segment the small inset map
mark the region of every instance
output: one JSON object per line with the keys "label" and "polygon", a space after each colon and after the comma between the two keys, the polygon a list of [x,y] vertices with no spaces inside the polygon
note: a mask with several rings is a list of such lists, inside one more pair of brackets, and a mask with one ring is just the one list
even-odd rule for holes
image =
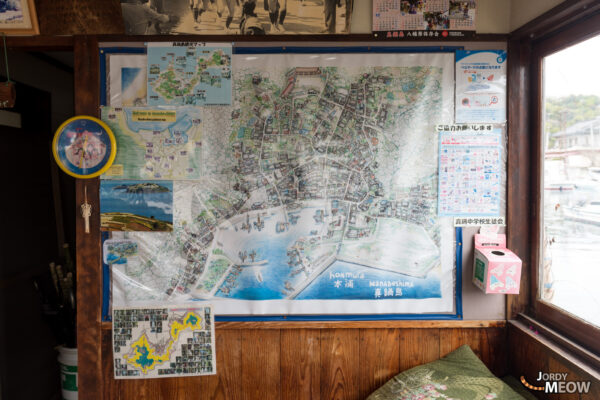
{"label": "small inset map", "polygon": [[102,107],[102,120],[107,123],[115,135],[118,151],[113,165],[101,178],[106,179],[132,179],[136,180],[145,179],[195,179],[200,177],[200,169],[202,165],[202,134],[203,130],[202,117],[202,109],[195,107],[180,107],[176,109],[146,108],[122,108]]}
{"label": "small inset map", "polygon": [[230,105],[232,96],[231,69],[232,47],[226,45],[195,42],[175,43],[170,44],[160,43],[148,43],[148,105]]}
{"label": "small inset map", "polygon": [[186,307],[135,308],[113,307],[113,338],[114,374],[116,379],[157,378],[164,377],[210,375],[216,373],[216,363],[214,341],[214,326],[211,305],[199,306],[195,305]]}

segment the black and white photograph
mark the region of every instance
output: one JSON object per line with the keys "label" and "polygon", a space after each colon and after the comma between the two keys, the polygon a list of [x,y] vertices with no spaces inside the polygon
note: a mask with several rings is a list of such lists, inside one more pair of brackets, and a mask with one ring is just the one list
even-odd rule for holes
{"label": "black and white photograph", "polygon": [[207,34],[212,35],[231,34],[256,35],[279,34],[349,34],[354,0],[121,0],[121,4],[126,33],[132,35],[177,34]]}

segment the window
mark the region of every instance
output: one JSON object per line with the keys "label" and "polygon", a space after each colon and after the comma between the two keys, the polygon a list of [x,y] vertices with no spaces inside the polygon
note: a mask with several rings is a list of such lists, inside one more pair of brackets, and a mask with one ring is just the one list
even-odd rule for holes
{"label": "window", "polygon": [[595,18],[589,18],[587,29],[580,25],[566,29],[558,34],[539,41],[533,45],[532,79],[534,83],[532,106],[540,120],[533,120],[534,130],[538,132],[539,169],[532,173],[537,174],[539,227],[537,238],[538,252],[532,259],[534,268],[533,281],[537,290],[532,299],[536,318],[544,322],[600,355],[600,76],[597,72],[597,65],[600,55],[600,27]]}
{"label": "window", "polygon": [[[596,61],[600,54],[600,36],[596,36],[543,58],[542,115],[542,127],[544,150],[543,165],[543,196],[542,263],[539,275],[542,287],[540,295],[541,299],[600,328],[600,92],[600,80]],[[569,137],[568,143],[560,142],[563,137]]]}

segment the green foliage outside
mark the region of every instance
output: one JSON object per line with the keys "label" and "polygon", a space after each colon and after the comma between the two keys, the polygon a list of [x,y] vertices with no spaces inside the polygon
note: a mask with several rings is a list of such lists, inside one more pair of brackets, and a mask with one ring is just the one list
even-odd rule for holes
{"label": "green foliage outside", "polygon": [[555,98],[547,98],[545,105],[545,131],[551,133],[555,133],[563,130],[579,122],[586,121],[594,119],[600,115],[600,97],[593,95],[571,95],[571,96]]}

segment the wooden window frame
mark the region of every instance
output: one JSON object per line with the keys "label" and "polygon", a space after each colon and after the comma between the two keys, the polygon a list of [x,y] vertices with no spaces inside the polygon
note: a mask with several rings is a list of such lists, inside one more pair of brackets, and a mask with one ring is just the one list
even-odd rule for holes
{"label": "wooden window frame", "polygon": [[530,284],[530,291],[531,311],[537,320],[549,325],[559,332],[581,344],[596,354],[600,355],[600,328],[596,327],[580,318],[545,301],[541,300],[539,292],[540,278],[539,272],[542,260],[542,235],[543,217],[542,213],[543,191],[542,187],[543,157],[544,150],[542,145],[543,91],[543,61],[544,57],[591,38],[600,35],[600,13],[595,13],[591,15],[585,15],[578,20],[571,22],[568,27],[554,32],[547,36],[531,43],[530,74],[531,101],[530,106],[532,142],[531,149],[532,160],[530,177],[532,197],[531,221]]}

